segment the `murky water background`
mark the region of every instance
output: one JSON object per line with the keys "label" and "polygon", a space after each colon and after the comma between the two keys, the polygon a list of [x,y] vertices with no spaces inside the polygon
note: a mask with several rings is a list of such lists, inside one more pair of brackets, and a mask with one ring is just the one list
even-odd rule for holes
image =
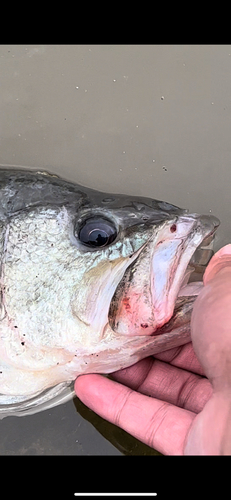
{"label": "murky water background", "polygon": [[[48,170],[66,178],[96,189],[155,197],[201,213],[211,213],[219,217],[222,223],[216,242],[216,249],[231,241],[231,206],[230,197],[231,175],[231,45],[44,45],[0,45],[0,141],[0,164],[19,165]],[[40,414],[21,418],[9,417],[0,422],[0,454],[107,454],[143,454],[156,453],[122,431],[102,420],[76,400]]]}

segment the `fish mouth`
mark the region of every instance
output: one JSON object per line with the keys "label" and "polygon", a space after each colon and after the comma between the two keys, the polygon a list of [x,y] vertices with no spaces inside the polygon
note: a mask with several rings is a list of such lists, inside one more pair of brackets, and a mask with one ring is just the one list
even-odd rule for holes
{"label": "fish mouth", "polygon": [[179,290],[176,298],[174,310],[172,315],[168,321],[164,323],[151,333],[151,336],[156,336],[164,334],[168,332],[173,332],[174,329],[180,327],[184,329],[185,325],[189,325],[191,319],[191,315],[194,303],[203,286],[203,275],[210,260],[214,254],[213,247],[215,237],[216,227],[203,240],[201,244],[197,247],[190,260],[182,280],[182,284]]}
{"label": "fish mouth", "polygon": [[[172,317],[178,294],[182,295],[182,291],[189,281],[192,274],[196,270],[201,272],[205,268],[213,254],[212,248],[216,230],[219,224],[218,219],[212,216],[202,216],[196,217],[194,215],[179,218],[179,223],[186,227],[192,225],[187,236],[179,234],[175,239],[162,243],[153,251],[151,273],[151,292],[154,315],[157,329],[167,322]],[[168,265],[162,265],[165,263],[164,252],[169,258]]]}
{"label": "fish mouth", "polygon": [[130,335],[158,335],[161,328],[174,316],[174,312],[179,296],[195,295],[187,292],[187,283],[196,279],[201,279],[206,266],[213,254],[212,249],[216,230],[219,225],[219,220],[213,216],[200,216],[196,214],[182,214],[174,220],[167,221],[159,231],[155,232],[143,246],[137,257],[125,272],[124,276],[119,285],[112,300],[109,312],[109,322],[111,327],[116,333]]}

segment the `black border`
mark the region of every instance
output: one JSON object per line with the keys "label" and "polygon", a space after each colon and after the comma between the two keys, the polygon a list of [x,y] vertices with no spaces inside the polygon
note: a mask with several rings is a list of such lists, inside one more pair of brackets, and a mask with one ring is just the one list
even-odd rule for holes
{"label": "black border", "polygon": [[[55,456],[27,456],[13,457],[8,456],[1,459],[2,485],[10,498],[21,497],[25,500],[34,498],[40,493],[42,498],[72,500],[79,498],[86,500],[91,498],[95,499],[100,497],[75,497],[73,493],[110,492],[120,493],[127,492],[146,492],[151,493],[156,492],[158,496],[148,497],[154,499],[168,499],[207,498],[229,498],[230,484],[229,473],[225,472],[229,470],[229,464],[220,464],[220,460],[230,461],[230,457],[186,457],[182,456],[176,457],[157,456],[147,457],[131,457],[119,456],[113,457],[99,456],[91,457],[85,456],[81,457]],[[120,498],[130,500],[137,497],[124,497],[120,494]],[[4,475],[4,466],[7,470]],[[223,474],[220,472],[222,465]],[[101,497],[105,500],[109,497]],[[139,497],[147,500],[147,497]],[[116,500],[117,497],[111,497]]]}

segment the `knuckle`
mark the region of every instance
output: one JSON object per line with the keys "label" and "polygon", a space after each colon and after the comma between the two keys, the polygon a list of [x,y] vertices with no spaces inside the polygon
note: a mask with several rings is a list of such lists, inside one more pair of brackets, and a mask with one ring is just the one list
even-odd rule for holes
{"label": "knuckle", "polygon": [[129,400],[130,400],[133,393],[132,389],[126,388],[126,391],[124,391],[124,386],[121,391],[116,398],[115,398],[113,407],[114,407],[112,411],[114,415],[114,424],[120,427],[122,427],[124,413],[126,408],[129,404]]}
{"label": "knuckle", "polygon": [[153,448],[157,447],[159,439],[158,436],[162,436],[162,430],[165,426],[165,422],[167,417],[169,413],[169,410],[171,406],[168,402],[164,402],[163,403],[153,415],[149,421],[145,431],[145,441],[147,445]]}

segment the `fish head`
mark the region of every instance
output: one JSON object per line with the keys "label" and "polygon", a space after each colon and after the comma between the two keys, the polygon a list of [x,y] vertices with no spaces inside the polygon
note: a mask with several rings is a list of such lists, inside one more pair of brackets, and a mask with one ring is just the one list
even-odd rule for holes
{"label": "fish head", "polygon": [[212,216],[201,216],[157,200],[93,192],[78,207],[66,204],[59,206],[52,204],[20,210],[11,217],[6,229],[4,258],[2,267],[4,278],[3,302],[7,315],[8,323],[18,328],[24,337],[32,337],[35,344],[59,347],[99,344],[107,332],[130,336],[153,334],[171,318],[179,291],[187,279],[189,262],[195,251],[205,239],[212,238],[219,220]]}
{"label": "fish head", "polygon": [[116,196],[103,196],[101,204],[85,207],[74,226],[74,233],[79,251],[86,261],[80,287],[72,303],[73,313],[85,323],[92,326],[99,339],[103,338],[109,324],[114,333],[131,336],[136,335],[152,335],[172,317],[177,297],[181,288],[187,281],[192,270],[189,265],[197,248],[213,239],[215,231],[219,224],[218,218],[211,216],[201,216],[197,214],[188,214],[188,212],[168,203],[152,199]]}

